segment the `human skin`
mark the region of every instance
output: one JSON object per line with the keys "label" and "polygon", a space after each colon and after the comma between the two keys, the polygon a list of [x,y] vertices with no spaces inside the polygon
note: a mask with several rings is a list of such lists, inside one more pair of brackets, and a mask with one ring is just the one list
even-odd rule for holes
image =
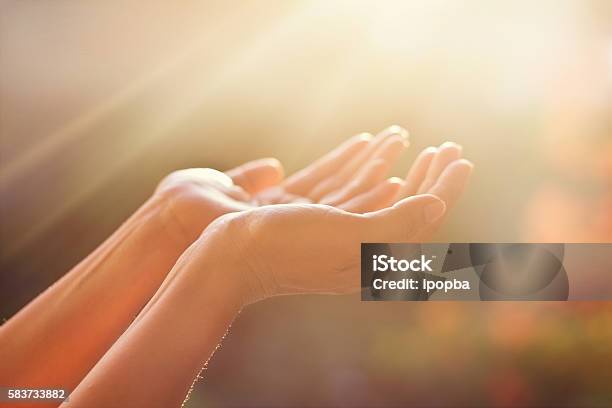
{"label": "human skin", "polygon": [[[438,226],[448,209],[444,202],[430,194],[409,197],[389,208],[362,215],[349,213],[329,206],[301,204],[272,206],[227,215],[215,221],[181,257],[158,291],[130,327],[76,389],[66,407],[111,407],[124,405],[155,407],[180,406],[202,368],[213,354],[235,317],[245,305],[277,295],[307,293],[346,293],[359,288],[359,242],[396,241],[413,241],[425,238]],[[452,161],[430,189],[454,202],[464,188],[472,166],[466,161]],[[429,164],[410,172],[414,180],[419,171],[425,177],[432,161],[431,150],[420,155],[429,159],[416,162]],[[404,194],[413,191],[403,187]]]}
{"label": "human skin", "polygon": [[[28,387],[60,386],[69,389],[73,389],[124,331],[157,290],[178,257],[201,233],[208,224],[224,214],[249,210],[263,204],[321,202],[356,213],[370,211],[387,206],[398,198],[418,189],[428,176],[429,165],[443,152],[460,150],[456,145],[447,144],[439,149],[428,149],[419,156],[405,182],[395,179],[385,179],[385,173],[406,145],[404,130],[391,127],[373,138],[361,135],[354,138],[314,164],[283,181],[281,167],[275,159],[252,162],[224,174],[210,169],[192,169],[173,173],[162,182],[151,199],[99,248],[80,264],[0,328],[0,343],[6,346],[0,350],[0,384]],[[455,160],[446,165],[431,189],[451,199],[450,188],[442,188],[461,178],[466,178],[471,166],[467,161]]]}
{"label": "human skin", "polygon": [[[276,159],[254,161],[224,173],[209,169],[191,169],[174,172],[163,180],[152,197],[102,245],[82,262],[3,325],[0,329],[0,384],[26,387],[61,386],[68,389],[74,388],[125,329],[155,292],[180,255],[215,218],[230,212],[241,211],[274,202],[314,202],[307,190],[312,187],[331,195],[351,184],[365,188],[365,194],[355,194],[336,204],[351,211],[367,210],[386,205],[392,200],[401,186],[398,181],[384,179],[385,175],[380,170],[392,165],[407,144],[405,131],[400,128],[388,128],[377,136],[357,135],[321,159],[283,181],[282,168]],[[350,166],[354,172],[338,178],[338,170]]]}
{"label": "human skin", "polygon": [[444,202],[431,195],[420,195],[403,200],[389,208],[362,215],[350,213],[326,205],[296,204],[272,206],[226,215],[215,221],[181,257],[156,294],[130,327],[87,376],[63,407],[165,407],[180,406],[201,369],[214,352],[235,317],[245,305],[277,295],[311,293],[344,294],[359,288],[360,242],[414,241],[421,231],[436,223],[446,210]]}

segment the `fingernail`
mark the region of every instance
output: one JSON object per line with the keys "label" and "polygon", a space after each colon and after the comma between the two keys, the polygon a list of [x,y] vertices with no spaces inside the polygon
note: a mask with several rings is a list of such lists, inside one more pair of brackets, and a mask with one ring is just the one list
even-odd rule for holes
{"label": "fingernail", "polygon": [[277,168],[282,166],[279,160],[275,158],[264,158],[257,161],[258,164],[265,165],[272,167],[276,167]]}
{"label": "fingernail", "polygon": [[373,135],[369,133],[362,133],[358,135],[358,139],[361,140],[366,141],[370,141],[373,139]]}
{"label": "fingernail", "polygon": [[445,214],[446,206],[444,202],[440,200],[428,204],[424,209],[425,222],[429,224],[433,223],[439,219]]}
{"label": "fingernail", "polygon": [[408,140],[409,138],[409,133],[407,130],[400,126],[396,125],[391,125],[387,130],[388,134],[395,134],[400,135],[403,139]]}
{"label": "fingernail", "polygon": [[462,159],[461,161],[467,165],[473,170],[474,168],[474,163],[466,159]]}
{"label": "fingernail", "polygon": [[398,177],[393,176],[395,177],[390,177],[387,181],[391,184],[403,184],[404,182],[404,180]]}
{"label": "fingernail", "polygon": [[440,145],[440,149],[445,148],[455,148],[461,151],[462,151],[462,147],[461,145],[454,142],[448,141],[446,141]]}
{"label": "fingernail", "polygon": [[393,143],[393,144],[397,143],[398,145],[400,144],[404,147],[408,147],[409,145],[409,143],[407,139],[402,136],[398,134],[393,134],[389,140],[388,138],[389,142],[387,143]]}

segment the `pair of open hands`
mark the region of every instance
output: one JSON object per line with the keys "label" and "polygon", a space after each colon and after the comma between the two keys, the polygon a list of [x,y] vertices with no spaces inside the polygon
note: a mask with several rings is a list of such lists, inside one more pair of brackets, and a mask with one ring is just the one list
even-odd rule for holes
{"label": "pair of open hands", "polygon": [[274,295],[296,293],[343,293],[359,288],[360,242],[418,242],[427,240],[441,223],[446,213],[455,203],[465,188],[473,167],[469,161],[462,158],[462,148],[450,142],[423,150],[416,159],[405,179],[387,178],[388,171],[408,145],[408,134],[403,128],[393,126],[375,135],[363,134],[353,137],[320,159],[284,180],[282,165],[275,159],[255,160],[224,173],[210,169],[187,169],[172,173],[161,182],[156,193],[169,203],[169,211],[188,242],[196,241],[189,251],[214,253],[214,259],[222,260],[230,278],[239,282],[245,304]]}

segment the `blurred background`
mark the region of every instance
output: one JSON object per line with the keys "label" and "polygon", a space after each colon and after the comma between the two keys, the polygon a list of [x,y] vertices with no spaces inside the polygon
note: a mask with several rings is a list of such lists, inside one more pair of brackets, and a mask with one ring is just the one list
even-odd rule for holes
{"label": "blurred background", "polygon": [[[0,318],[4,321],[93,250],[150,195],[157,182],[172,170],[188,167],[228,168],[255,158],[277,156],[291,173],[354,134],[400,124],[411,131],[411,150],[395,169],[395,175],[403,175],[420,149],[453,139],[476,165],[473,182],[449,223],[435,240],[462,242],[612,242],[612,2],[606,0],[487,1],[483,0],[377,1],[181,1],[5,1],[0,6]],[[361,303],[356,296],[278,298],[245,309],[204,373],[187,406],[526,406],[612,407],[612,305],[608,303]]]}

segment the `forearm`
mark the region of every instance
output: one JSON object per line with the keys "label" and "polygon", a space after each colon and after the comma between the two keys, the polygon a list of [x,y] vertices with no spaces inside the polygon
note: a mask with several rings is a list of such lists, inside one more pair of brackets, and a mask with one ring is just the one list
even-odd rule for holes
{"label": "forearm", "polygon": [[148,201],[103,244],[94,252],[62,278],[13,317],[0,328],[0,384],[20,386],[60,386],[70,389],[76,386],[127,327],[155,292],[174,263],[188,244],[175,226],[165,200],[158,197]]}
{"label": "forearm", "polygon": [[242,305],[242,296],[234,265],[225,257],[207,247],[208,243],[202,237],[183,254],[157,293],[137,319],[87,376],[70,397],[67,407],[167,407],[180,406],[199,372],[213,353]]}
{"label": "forearm", "polygon": [[221,217],[208,227],[202,236],[183,254],[156,293],[129,328],[90,372],[65,404],[66,408],[97,407],[165,407],[180,406],[194,379],[214,351],[242,306],[276,295],[302,293],[345,293],[359,288],[359,242],[407,241],[426,226],[438,220],[445,211],[444,203],[434,196],[425,195],[404,200],[392,207],[365,215],[357,215],[322,205],[285,205],[269,206]]}

